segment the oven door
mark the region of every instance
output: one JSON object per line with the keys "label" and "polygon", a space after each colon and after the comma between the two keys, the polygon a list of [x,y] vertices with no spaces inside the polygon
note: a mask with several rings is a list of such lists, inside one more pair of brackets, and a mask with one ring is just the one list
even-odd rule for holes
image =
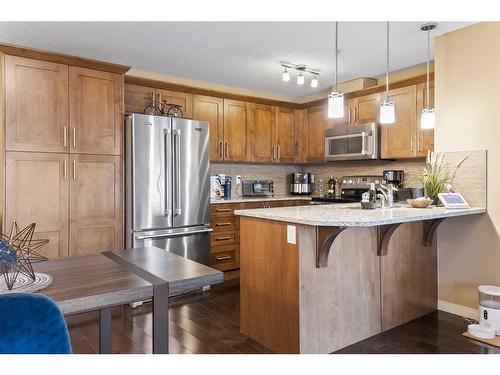
{"label": "oven door", "polygon": [[354,133],[325,137],[325,160],[348,160],[369,159],[373,159],[373,135],[369,132],[362,131],[358,133]]}

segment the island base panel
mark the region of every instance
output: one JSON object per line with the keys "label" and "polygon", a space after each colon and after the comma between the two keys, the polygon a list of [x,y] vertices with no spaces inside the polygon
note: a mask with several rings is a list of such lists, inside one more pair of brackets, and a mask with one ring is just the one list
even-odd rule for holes
{"label": "island base panel", "polygon": [[295,245],[287,242],[287,223],[241,217],[240,226],[240,294],[241,302],[240,325],[242,333],[279,353],[299,353],[299,305],[298,238]]}

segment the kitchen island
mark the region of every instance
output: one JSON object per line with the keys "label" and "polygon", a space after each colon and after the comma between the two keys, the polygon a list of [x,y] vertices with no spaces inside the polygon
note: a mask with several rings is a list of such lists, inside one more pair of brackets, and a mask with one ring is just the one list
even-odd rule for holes
{"label": "kitchen island", "polygon": [[419,209],[403,206],[390,209],[361,210],[358,204],[330,205],[240,210],[234,212],[240,216],[240,240],[241,332],[280,353],[328,353],[437,310],[437,254],[434,234],[439,224],[448,217],[482,214],[487,210],[483,207],[454,210],[437,207]]}

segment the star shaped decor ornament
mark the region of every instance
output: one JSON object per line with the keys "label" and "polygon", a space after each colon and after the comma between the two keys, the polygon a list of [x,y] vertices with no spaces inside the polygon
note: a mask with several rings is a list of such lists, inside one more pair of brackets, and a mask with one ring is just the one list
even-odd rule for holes
{"label": "star shaped decor ornament", "polygon": [[20,230],[16,222],[13,222],[8,231],[8,235],[0,234],[0,276],[3,276],[8,289],[12,290],[18,277],[19,273],[26,275],[35,281],[35,273],[31,264],[48,260],[45,256],[41,255],[38,251],[41,247],[48,243],[49,239],[32,239],[35,232],[36,223],[33,223]]}

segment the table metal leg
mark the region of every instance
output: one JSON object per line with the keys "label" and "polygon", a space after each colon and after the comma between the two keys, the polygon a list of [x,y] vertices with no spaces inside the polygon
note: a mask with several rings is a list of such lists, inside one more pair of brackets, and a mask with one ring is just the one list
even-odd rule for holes
{"label": "table metal leg", "polygon": [[169,350],[168,348],[169,342],[169,323],[168,300],[169,287],[167,283],[153,285],[153,354],[168,354]]}
{"label": "table metal leg", "polygon": [[112,316],[111,312],[112,312],[111,308],[107,308],[99,310],[100,315],[99,324],[99,352],[102,354],[112,354],[112,347],[111,326]]}

